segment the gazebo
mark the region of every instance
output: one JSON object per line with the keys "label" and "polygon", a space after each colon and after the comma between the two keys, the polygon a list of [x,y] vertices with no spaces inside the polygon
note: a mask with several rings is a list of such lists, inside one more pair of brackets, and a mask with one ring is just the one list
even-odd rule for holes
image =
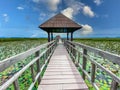
{"label": "gazebo", "polygon": [[71,35],[71,42],[73,39],[73,32],[77,30],[82,28],[83,27],[72,20],[61,13],[60,13],[56,15],[45,22],[38,27],[40,28],[47,32],[48,34],[48,41],[49,43],[52,39],[53,41],[53,33],[67,33],[67,40],[69,40],[69,32]]}

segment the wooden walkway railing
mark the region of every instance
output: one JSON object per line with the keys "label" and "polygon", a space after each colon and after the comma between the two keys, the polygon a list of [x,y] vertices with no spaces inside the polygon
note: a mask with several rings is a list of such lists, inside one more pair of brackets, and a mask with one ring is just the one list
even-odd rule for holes
{"label": "wooden walkway railing", "polygon": [[[41,45],[35,48],[31,49],[27,51],[17,55],[9,58],[2,61],[0,61],[0,72],[1,72],[13,65],[19,62],[20,61],[25,60],[25,58],[29,57],[29,56],[34,54],[35,55],[34,59],[25,66],[19,71],[16,73],[9,79],[3,84],[0,86],[0,90],[6,90],[12,83],[14,86],[14,90],[20,90],[19,86],[18,79],[28,68],[30,68],[32,76],[32,82],[28,90],[32,90],[32,89],[37,81],[39,84],[41,80],[40,74],[41,76],[41,73],[49,60],[57,45],[57,42],[56,41],[52,41],[52,42],[44,44]],[[40,58],[43,57],[44,59],[44,63],[41,67],[40,65],[40,61],[41,63]],[[37,72],[35,73],[37,73],[35,76],[34,71],[35,71],[33,67],[34,67],[34,64],[36,64]],[[41,52],[41,48],[42,50],[44,47],[44,51]]]}
{"label": "wooden walkway railing", "polygon": [[[86,77],[86,75],[88,79],[96,90],[100,90],[99,89],[95,82],[96,73],[96,69],[98,68],[105,72],[108,76],[111,76],[112,80],[111,86],[110,90],[119,90],[117,89],[119,84],[120,84],[120,77],[119,77],[109,70],[96,61],[96,57],[95,57],[89,54],[91,53],[95,55],[97,55],[105,59],[109,60],[109,62],[111,62],[119,66],[120,68],[120,56],[104,51],[99,49],[88,46],[80,43],[68,41],[65,41],[64,43],[69,53],[73,59],[75,63],[82,71],[82,74],[84,81]],[[91,68],[92,68],[90,72],[91,72],[90,76],[86,70],[87,61],[90,61],[91,63]],[[80,59],[82,56],[82,64],[80,63]]]}
{"label": "wooden walkway railing", "polygon": [[79,71],[77,69],[71,59],[62,42],[60,40],[58,44],[58,45],[55,50],[52,56],[48,65],[47,66],[46,70],[42,79],[41,78],[41,82],[38,88],[38,90],[88,90],[88,88],[84,81],[80,75]]}

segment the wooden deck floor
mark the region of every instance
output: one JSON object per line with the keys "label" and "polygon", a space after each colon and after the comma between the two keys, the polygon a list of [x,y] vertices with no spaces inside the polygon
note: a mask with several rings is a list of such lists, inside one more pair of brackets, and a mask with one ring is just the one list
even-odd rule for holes
{"label": "wooden deck floor", "polygon": [[56,49],[51,58],[46,70],[44,75],[38,88],[38,90],[88,90],[88,88],[85,83],[81,76],[80,75],[77,69],[70,58],[64,46],[62,45],[64,44],[59,44]]}

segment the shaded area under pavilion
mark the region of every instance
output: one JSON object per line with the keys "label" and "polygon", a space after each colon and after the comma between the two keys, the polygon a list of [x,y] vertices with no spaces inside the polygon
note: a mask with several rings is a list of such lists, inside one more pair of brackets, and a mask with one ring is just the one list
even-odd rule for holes
{"label": "shaded area under pavilion", "polygon": [[[48,34],[48,42],[52,41],[53,39],[53,33],[66,33],[67,35],[67,40],[71,40],[72,42],[73,38],[73,35],[74,31],[75,31],[82,28],[82,26],[78,24],[69,18],[64,15],[60,13],[56,15],[45,22],[38,27],[40,28],[47,32]],[[71,35],[71,39],[69,39],[69,32]]]}

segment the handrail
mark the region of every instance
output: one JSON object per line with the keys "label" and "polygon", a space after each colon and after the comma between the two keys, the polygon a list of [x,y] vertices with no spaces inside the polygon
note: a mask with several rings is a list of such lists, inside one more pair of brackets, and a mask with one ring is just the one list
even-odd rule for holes
{"label": "handrail", "polygon": [[106,51],[104,51],[100,49],[91,47],[87,45],[82,44],[77,42],[73,42],[73,44],[77,45],[82,48],[84,49],[88,49],[87,50],[97,54],[113,62],[114,63],[119,64],[120,66],[120,56],[116,54],[111,53]]}
{"label": "handrail", "polygon": [[[84,80],[86,75],[93,86],[96,90],[100,90],[99,89],[95,83],[95,77],[96,67],[100,68],[102,70],[108,74],[108,75],[112,77],[111,90],[117,90],[118,84],[120,84],[120,77],[116,76],[114,73],[107,69],[96,61],[95,62],[95,58],[90,56],[89,54],[88,56],[88,51],[98,55],[102,57],[107,59],[108,60],[109,60],[114,63],[115,63],[120,66],[120,56],[104,51],[99,49],[88,46],[80,43],[68,41],[66,41],[64,42],[67,49],[74,61],[77,66],[81,68],[79,69],[81,69],[83,73],[82,74]],[[91,73],[91,77],[86,70],[86,64],[88,59],[91,63],[92,67]],[[79,61],[80,55],[82,55],[83,59],[83,63],[81,65]],[[83,52],[78,49],[81,48],[82,48]],[[78,54],[78,59],[76,58],[77,56]]]}
{"label": "handrail", "polygon": [[[23,75],[23,71],[24,72],[29,68],[31,68],[32,76],[32,81],[33,81],[29,88],[29,90],[33,90],[32,89],[37,81],[38,81],[39,84],[41,79],[40,76],[40,75],[46,65],[55,49],[57,45],[57,42],[55,41],[51,41],[51,42],[41,45],[35,48],[31,49],[27,51],[14,56],[4,60],[0,62],[0,71],[4,71],[4,70],[12,65],[13,65],[19,61],[23,60],[24,59],[33,54],[35,54],[35,58],[25,66],[19,71],[15,74],[8,80],[2,85],[0,86],[0,90],[4,90],[8,88],[11,84],[14,84],[14,88],[15,90],[19,90],[18,78],[19,78],[22,73]],[[37,66],[37,73],[35,77],[33,70],[33,66],[36,62]],[[42,56],[46,56],[44,59],[44,65],[40,66],[40,59]],[[46,50],[45,50],[41,53],[40,54],[40,50],[43,48],[46,48]]]}

